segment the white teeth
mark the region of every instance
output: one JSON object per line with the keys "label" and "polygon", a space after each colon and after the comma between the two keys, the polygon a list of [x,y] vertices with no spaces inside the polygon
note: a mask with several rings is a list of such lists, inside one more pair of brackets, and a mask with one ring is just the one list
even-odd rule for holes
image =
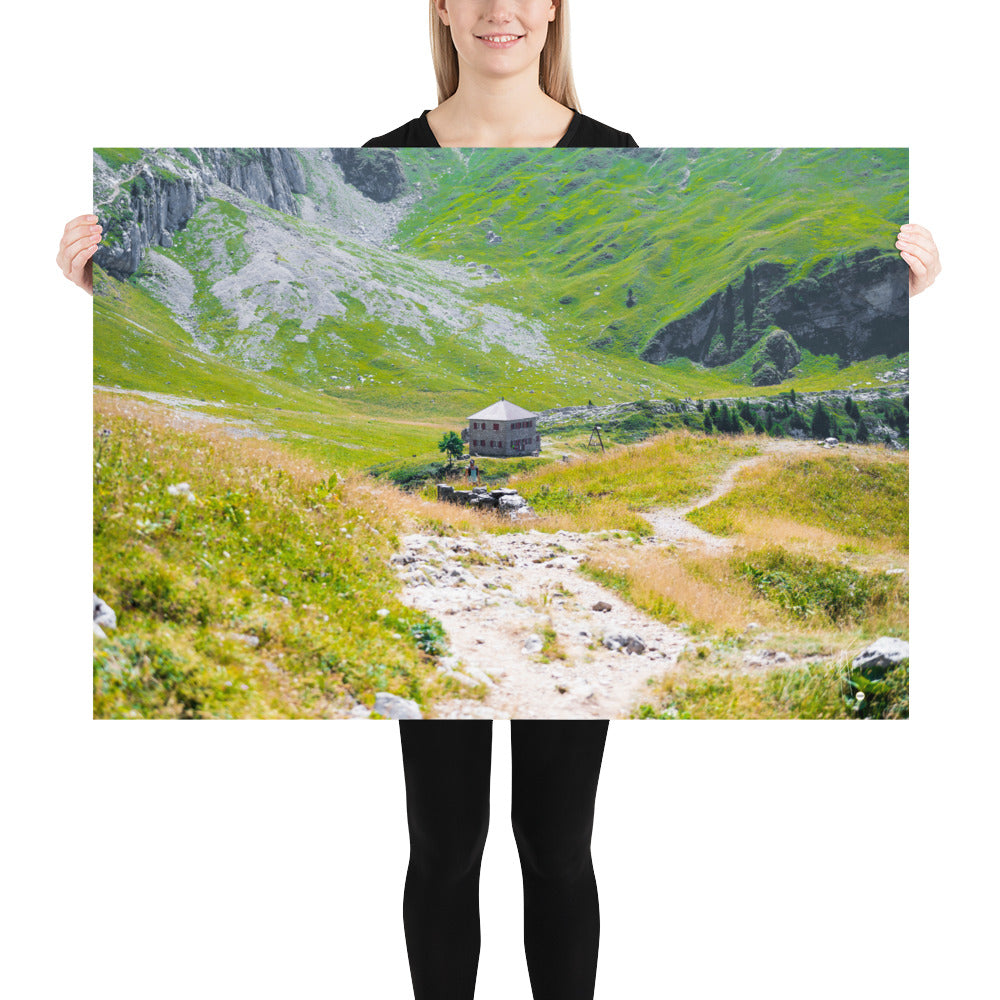
{"label": "white teeth", "polygon": [[498,42],[505,42],[513,40],[519,37],[515,35],[506,35],[502,36],[480,36],[487,40]]}

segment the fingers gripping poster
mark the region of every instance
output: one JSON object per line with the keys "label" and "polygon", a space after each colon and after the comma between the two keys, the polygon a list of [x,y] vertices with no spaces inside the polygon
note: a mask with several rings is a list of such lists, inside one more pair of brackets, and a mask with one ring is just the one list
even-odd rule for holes
{"label": "fingers gripping poster", "polygon": [[906,149],[110,149],[94,150],[94,202],[105,235],[94,259],[94,715],[103,718],[838,718],[905,718],[908,714],[908,271],[892,244],[909,211]]}

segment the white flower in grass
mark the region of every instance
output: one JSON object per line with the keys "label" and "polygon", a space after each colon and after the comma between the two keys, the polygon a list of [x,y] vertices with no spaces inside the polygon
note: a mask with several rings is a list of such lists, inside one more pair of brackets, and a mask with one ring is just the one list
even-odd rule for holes
{"label": "white flower in grass", "polygon": [[389,615],[389,610],[384,608],[379,608],[376,613],[378,617],[383,618]]}
{"label": "white flower in grass", "polygon": [[865,698],[864,692],[859,690],[856,694],[856,700],[859,702],[863,701]]}

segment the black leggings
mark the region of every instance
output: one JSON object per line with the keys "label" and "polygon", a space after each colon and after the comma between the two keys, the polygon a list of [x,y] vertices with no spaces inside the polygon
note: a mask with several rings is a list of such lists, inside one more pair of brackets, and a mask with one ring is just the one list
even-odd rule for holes
{"label": "black leggings", "polygon": [[[607,720],[537,721],[511,721],[512,779],[512,822],[521,864],[524,893],[524,940],[533,1000],[589,1000],[593,997],[599,937],[598,897],[590,850],[595,798],[608,725]],[[473,1000],[480,947],[479,873],[489,819],[489,790],[492,723],[487,720],[415,720],[400,722],[410,841],[410,856],[403,901],[403,919],[415,1000]]]}

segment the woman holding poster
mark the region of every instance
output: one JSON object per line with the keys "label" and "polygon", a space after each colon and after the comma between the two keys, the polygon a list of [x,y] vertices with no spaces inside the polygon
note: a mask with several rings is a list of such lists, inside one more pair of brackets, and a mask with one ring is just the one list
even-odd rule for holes
{"label": "woman holding poster", "polygon": [[[368,140],[366,147],[635,147],[632,136],[580,113],[570,62],[568,0],[429,0],[432,51],[440,104],[388,133]],[[597,785],[608,728],[608,720],[514,720],[511,724],[513,795],[512,821],[521,861],[525,906],[525,946],[534,1000],[589,1000],[594,994],[599,934],[598,897],[590,850]],[[402,907],[415,1000],[473,1000],[480,945],[478,879],[488,825],[492,724],[489,720],[400,722],[411,852]],[[66,278],[92,292],[92,258],[102,236],[96,215],[81,215],[67,224],[56,259]],[[902,226],[896,245],[910,269],[910,295],[929,287],[941,269],[931,233],[919,226]],[[474,459],[466,470],[471,483],[479,481]]]}

